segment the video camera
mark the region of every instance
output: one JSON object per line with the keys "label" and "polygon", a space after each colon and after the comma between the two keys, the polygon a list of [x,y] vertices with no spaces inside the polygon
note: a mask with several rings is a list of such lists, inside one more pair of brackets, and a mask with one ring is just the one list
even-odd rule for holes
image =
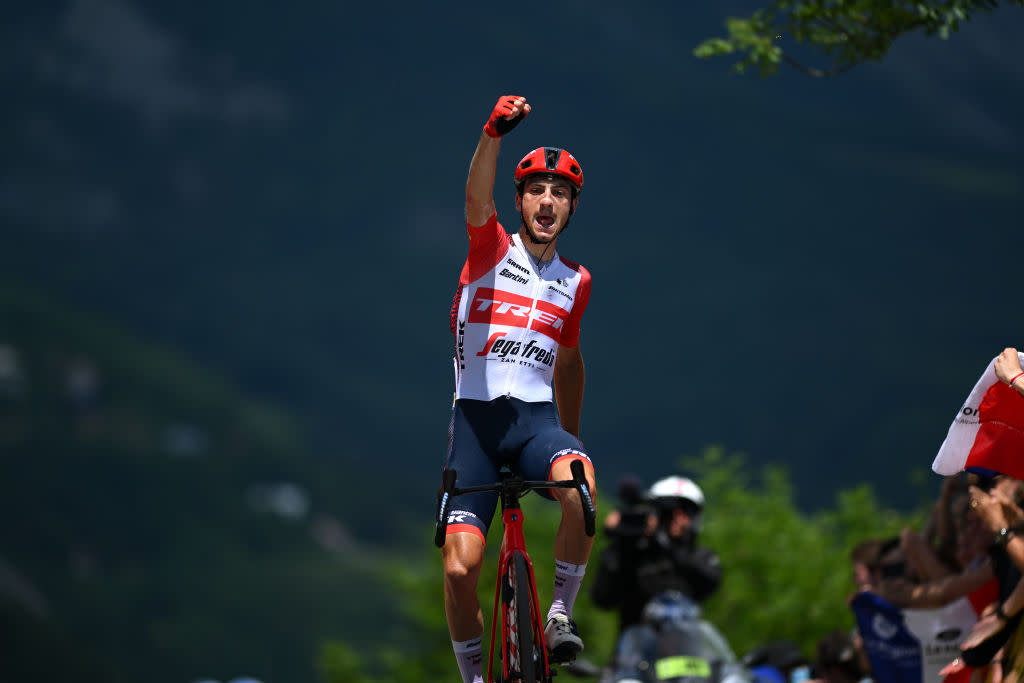
{"label": "video camera", "polygon": [[618,497],[621,502],[619,509],[620,519],[618,523],[614,528],[605,530],[608,535],[623,538],[638,538],[648,535],[649,517],[656,513],[656,509],[645,497],[639,481],[632,477],[626,476],[620,480],[618,490]]}

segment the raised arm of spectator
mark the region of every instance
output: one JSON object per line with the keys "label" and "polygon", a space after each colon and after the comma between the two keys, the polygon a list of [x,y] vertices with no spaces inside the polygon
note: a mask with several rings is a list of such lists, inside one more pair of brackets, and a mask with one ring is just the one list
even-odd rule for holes
{"label": "raised arm of spectator", "polygon": [[[1017,532],[1024,520],[1024,514],[1009,493],[1020,485],[1016,480],[1005,477],[987,493],[974,485],[969,488],[971,499],[970,506],[996,536],[996,543],[1004,544],[1007,555],[1016,566],[1024,572],[1024,531]],[[1002,629],[1008,620],[1024,609],[1024,582],[1018,582],[1008,597],[995,607],[987,610],[982,618],[975,624],[969,636],[961,646],[964,650],[975,647]]]}
{"label": "raised arm of spectator", "polygon": [[908,566],[912,568],[918,579],[922,582],[929,582],[952,574],[954,570],[943,562],[938,556],[934,548],[928,541],[923,533],[919,533],[912,528],[908,527],[901,532],[901,546],[906,557]]}
{"label": "raised arm of spectator", "polygon": [[[1011,493],[1019,488],[1020,484],[1017,480],[1007,477],[1001,477],[988,493],[976,486],[970,486],[968,490],[971,496],[970,507],[987,526],[993,534],[1000,534],[1007,529],[1007,533],[996,539],[1007,543],[1007,551],[1019,568],[1024,572],[1024,547],[1020,547],[1018,553],[1011,552],[1008,541],[1016,535],[1015,531],[1024,523],[1024,512],[1016,503]],[[1019,532],[1024,534],[1024,530]]]}
{"label": "raised arm of spectator", "polygon": [[1017,349],[1008,347],[995,359],[994,366],[997,377],[1000,381],[1005,382],[1011,386],[1020,394],[1024,397],[1024,369],[1022,369],[1019,356]]}
{"label": "raised arm of spectator", "polygon": [[958,514],[962,516],[961,506],[965,504],[967,493],[967,484],[964,472],[956,475],[944,478],[939,495],[933,507],[922,536],[935,557],[946,566],[954,568],[957,564],[957,528],[956,519]]}
{"label": "raised arm of spectator", "polygon": [[954,574],[950,574],[928,582],[916,584],[901,578],[883,580],[873,589],[876,593],[893,604],[901,607],[922,608],[940,607],[949,603],[958,598],[968,595],[983,586],[994,577],[991,561],[986,561]]}
{"label": "raised arm of spectator", "polygon": [[[976,622],[968,636],[961,645],[961,650],[967,650],[978,646],[1002,630],[1006,625],[1007,621],[1019,613],[1024,607],[1024,581],[1019,581],[1010,594],[1002,603],[987,608],[980,619]],[[1012,544],[1019,547],[1024,545],[1024,538]],[[1007,543],[1008,552],[1011,545]]]}

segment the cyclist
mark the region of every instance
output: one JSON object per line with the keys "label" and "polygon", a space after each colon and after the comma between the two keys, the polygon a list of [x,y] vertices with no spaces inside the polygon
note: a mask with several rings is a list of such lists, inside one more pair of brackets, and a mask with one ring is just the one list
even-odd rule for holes
{"label": "cyclist", "polygon": [[[579,438],[585,369],[579,347],[579,322],[590,296],[590,274],[585,268],[558,255],[555,247],[577,206],[584,179],[580,164],[565,150],[547,147],[534,150],[521,159],[514,172],[515,205],[520,217],[518,232],[508,235],[497,219],[493,190],[501,139],[532,111],[525,98],[511,95],[500,98],[484,127],[470,165],[466,188],[466,211],[469,251],[451,309],[451,328],[455,338],[455,395],[450,426],[446,467],[457,470],[457,487],[494,483],[501,465],[515,466],[526,479],[571,479],[570,462],[581,459],[592,497],[595,493],[594,468]],[[481,681],[483,617],[476,593],[487,531],[497,504],[497,493],[462,495],[453,501],[443,553],[445,612],[454,649],[464,681]],[[571,661],[584,646],[571,615],[593,542],[585,533],[579,494],[574,489],[552,489],[542,495],[559,501],[563,515],[555,539],[555,573],[553,597],[544,632],[553,662]]]}
{"label": "cyclist", "polygon": [[629,649],[652,638],[649,627],[644,622],[644,609],[655,596],[672,591],[681,593],[696,603],[702,603],[716,591],[722,579],[722,570],[717,553],[697,544],[705,498],[699,486],[686,477],[669,476],[654,483],[635,507],[643,511],[646,523],[626,523],[626,519],[637,515],[628,511],[612,511],[605,520],[605,531],[611,542],[601,555],[590,596],[598,607],[618,611],[620,634],[615,656],[618,666],[629,658]]}

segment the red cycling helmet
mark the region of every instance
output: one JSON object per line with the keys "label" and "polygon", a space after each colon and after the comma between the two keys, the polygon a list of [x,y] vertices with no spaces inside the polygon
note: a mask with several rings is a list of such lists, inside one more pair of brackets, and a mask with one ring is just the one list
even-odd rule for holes
{"label": "red cycling helmet", "polygon": [[574,185],[577,195],[582,191],[583,181],[583,173],[577,160],[567,150],[551,147],[542,147],[532,151],[523,158],[516,167],[514,177],[514,182],[517,192],[522,193],[525,179],[531,175],[548,173],[558,175],[567,179]]}

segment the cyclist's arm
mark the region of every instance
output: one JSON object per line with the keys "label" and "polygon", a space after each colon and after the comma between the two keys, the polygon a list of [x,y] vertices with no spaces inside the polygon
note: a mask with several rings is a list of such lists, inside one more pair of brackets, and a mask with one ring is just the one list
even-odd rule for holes
{"label": "cyclist's arm", "polygon": [[559,416],[563,428],[575,436],[579,437],[584,384],[584,366],[579,344],[570,347],[559,345],[554,368],[554,393]]}
{"label": "cyclist's arm", "polygon": [[492,198],[501,136],[513,129],[520,121],[528,115],[531,109],[525,98],[513,95],[507,95],[499,98],[482,133],[472,160],[466,187],[466,211],[467,221],[471,227],[481,227],[497,212]]}
{"label": "cyclist's arm", "polygon": [[475,227],[483,226],[496,212],[493,194],[497,161],[500,145],[500,138],[493,138],[482,132],[470,166],[466,187],[466,215],[469,225]]}

